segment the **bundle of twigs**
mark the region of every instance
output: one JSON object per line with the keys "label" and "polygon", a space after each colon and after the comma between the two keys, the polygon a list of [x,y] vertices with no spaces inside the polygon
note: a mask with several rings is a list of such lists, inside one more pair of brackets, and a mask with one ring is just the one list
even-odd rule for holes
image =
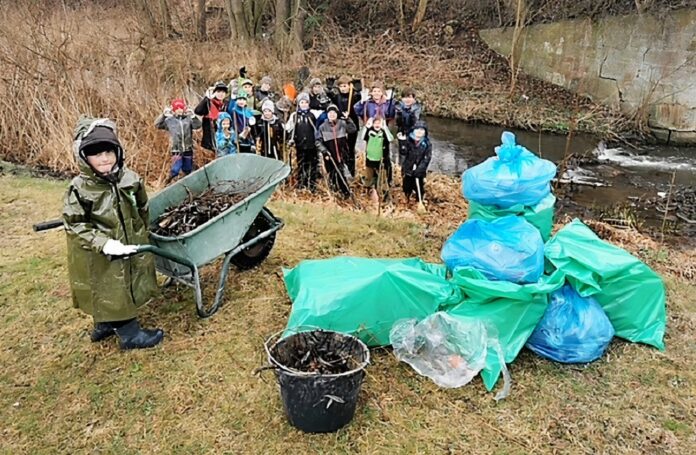
{"label": "bundle of twigs", "polygon": [[179,236],[195,229],[224,212],[260,189],[266,183],[261,179],[240,181],[222,181],[195,196],[189,190],[189,197],[177,206],[169,209],[162,213],[153,224],[151,231],[156,234],[169,237]]}

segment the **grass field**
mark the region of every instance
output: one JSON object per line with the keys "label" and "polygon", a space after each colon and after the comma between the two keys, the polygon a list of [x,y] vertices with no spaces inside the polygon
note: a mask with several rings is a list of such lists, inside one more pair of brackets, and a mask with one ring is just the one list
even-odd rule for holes
{"label": "grass field", "polygon": [[[496,403],[478,378],[461,389],[443,390],[397,361],[387,349],[375,349],[353,423],[333,435],[306,435],[287,425],[275,380],[268,372],[260,378],[252,372],[264,364],[263,339],[284,326],[291,306],[281,279],[281,267],[292,267],[302,259],[344,254],[380,257],[420,256],[427,260],[437,259],[442,240],[418,220],[396,220],[304,203],[273,201],[270,208],[287,222],[269,259],[257,270],[230,274],[226,305],[209,321],[196,318],[190,290],[170,288],[143,310],[141,319],[146,326],[162,326],[167,334],[162,347],[136,352],[120,352],[114,339],[98,344],[89,343],[90,318],[72,308],[65,264],[65,234],[61,231],[33,234],[30,224],[59,216],[66,181],[0,174],[0,331],[0,452],[9,454],[102,453],[501,453],[519,454],[536,453],[696,453],[696,285],[667,275],[668,299],[667,351],[663,353],[645,346],[614,341],[604,358],[587,366],[557,365],[523,351],[511,368],[513,387],[509,398]],[[215,269],[205,274],[212,280]]]}

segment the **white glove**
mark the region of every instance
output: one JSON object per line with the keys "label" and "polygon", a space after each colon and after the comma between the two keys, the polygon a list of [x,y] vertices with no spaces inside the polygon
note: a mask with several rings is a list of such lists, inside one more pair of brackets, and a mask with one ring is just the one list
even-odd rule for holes
{"label": "white glove", "polygon": [[386,99],[391,99],[393,95],[393,90],[391,89],[387,89],[385,93]]}
{"label": "white glove", "polygon": [[361,102],[367,102],[369,98],[369,92],[367,89],[363,89],[360,93],[361,97]]}
{"label": "white glove", "polygon": [[168,118],[173,116],[173,113],[171,108],[167,107],[168,108],[165,108],[163,112],[164,116]]}
{"label": "white glove", "polygon": [[401,132],[400,131],[397,135],[397,139],[402,141],[406,140],[406,136]]}
{"label": "white glove", "polygon": [[206,91],[204,96],[208,98],[208,99],[212,99],[214,96],[214,87],[210,86]]}
{"label": "white glove", "polygon": [[365,127],[367,128],[371,128],[373,123],[373,119],[371,116],[370,119],[369,117],[365,123]]}
{"label": "white glove", "polygon": [[137,245],[125,245],[117,240],[109,239],[105,244],[102,251],[103,254],[113,256],[123,256],[130,255],[136,253],[137,249]]}
{"label": "white glove", "polygon": [[248,123],[250,126],[254,126],[256,123],[256,118],[254,117],[250,117],[248,121]]}

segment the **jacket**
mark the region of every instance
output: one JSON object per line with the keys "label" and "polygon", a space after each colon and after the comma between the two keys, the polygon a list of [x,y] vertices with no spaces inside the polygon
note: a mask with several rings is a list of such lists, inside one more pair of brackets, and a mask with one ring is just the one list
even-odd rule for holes
{"label": "jacket", "polygon": [[315,148],[316,119],[310,110],[298,110],[292,113],[286,125],[286,129],[290,136],[291,140],[295,142],[296,148],[301,149],[311,149]]}
{"label": "jacket", "polygon": [[412,106],[408,107],[400,101],[396,103],[395,110],[396,121],[398,132],[405,134],[408,134],[413,128],[416,122],[421,119],[422,113],[422,105],[416,101]]}
{"label": "jacket", "polygon": [[[235,103],[228,105],[227,112],[233,120],[232,124],[235,132],[239,136],[238,143],[248,145],[254,143],[254,130],[251,128],[249,120],[254,117],[253,111],[247,106],[243,108]],[[250,133],[245,139],[241,135],[247,126],[250,128]]]}
{"label": "jacket", "polygon": [[349,101],[350,93],[343,94],[336,90],[329,92],[329,96],[333,104],[334,104],[339,108],[340,112],[349,112],[349,118],[354,122],[356,126],[359,124],[359,117],[355,111],[353,101],[360,97],[360,93],[353,92],[351,99]]}
{"label": "jacket", "polygon": [[255,137],[259,138],[260,146],[257,152],[266,157],[273,158],[282,159],[282,153],[281,146],[284,135],[284,127],[281,121],[274,115],[271,120],[267,120],[262,117],[256,124],[254,127],[255,131]]}
{"label": "jacket", "polygon": [[140,254],[124,259],[110,260],[101,252],[108,239],[118,240],[125,244],[148,244],[148,200],[143,179],[123,165],[123,151],[113,130],[110,142],[118,148],[118,169],[108,178],[98,175],[84,159],[82,148],[99,127],[91,127],[87,133],[81,132],[76,140],[74,155],[81,173],[71,181],[64,198],[63,217],[67,238],[68,270],[74,306],[93,316],[96,322],[122,321],[136,317],[136,310],[157,293],[154,259],[151,254]]}
{"label": "jacket", "polygon": [[224,134],[222,126],[222,121],[226,119],[230,120],[230,127],[232,124],[232,120],[229,114],[225,112],[219,114],[216,127],[217,131],[215,137],[216,151],[217,149],[217,156],[223,156],[238,153],[236,142],[237,136],[233,128],[229,128],[230,136],[228,137]]}
{"label": "jacket", "polygon": [[[202,134],[201,146],[209,150],[215,150],[215,137],[217,117],[211,115],[211,104],[214,102],[205,95],[194,110],[195,114],[203,117],[202,126],[203,136]],[[221,101],[218,111],[220,113],[226,111],[227,107],[227,101]]]}
{"label": "jacket", "polygon": [[432,157],[432,145],[426,129],[426,134],[418,144],[416,141],[412,131],[406,140],[399,141],[399,152],[401,156],[402,164],[402,173],[407,176],[422,178],[426,176],[427,170]]}
{"label": "jacket", "polygon": [[365,121],[369,118],[377,118],[377,117],[389,120],[393,119],[395,115],[395,106],[393,98],[391,99],[382,99],[379,103],[371,98],[366,102],[357,101],[353,107],[357,115]]}
{"label": "jacket", "polygon": [[376,130],[372,127],[365,129],[363,138],[366,143],[366,160],[368,165],[371,163],[379,163],[380,159],[386,162],[390,162],[389,149],[389,145],[393,138],[388,128],[385,127],[380,130]]}
{"label": "jacket", "polygon": [[193,151],[193,130],[201,128],[202,124],[201,120],[193,114],[180,116],[162,114],[155,120],[155,125],[158,129],[167,130],[170,137],[170,145],[171,153],[181,153]]}
{"label": "jacket", "polygon": [[316,134],[316,145],[318,150],[323,154],[330,153],[332,158],[336,163],[340,163],[346,161],[349,153],[348,135],[356,132],[357,128],[352,120],[338,119],[334,124],[328,120],[319,127]]}

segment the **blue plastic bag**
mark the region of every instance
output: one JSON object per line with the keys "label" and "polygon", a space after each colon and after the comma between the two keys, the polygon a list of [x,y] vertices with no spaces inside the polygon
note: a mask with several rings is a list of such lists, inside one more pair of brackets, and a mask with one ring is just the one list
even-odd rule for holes
{"label": "blue plastic bag", "polygon": [[463,183],[463,196],[469,200],[485,205],[494,205],[501,208],[508,208],[515,205],[534,206],[551,193],[550,182],[556,175],[556,167],[554,163],[540,158],[522,146],[516,144],[515,135],[507,131],[502,133],[502,145],[495,148],[496,157],[492,157],[480,164],[465,171],[462,177]]}
{"label": "blue plastic bag", "polygon": [[526,344],[528,348],[542,357],[561,363],[588,363],[600,358],[606,350],[615,333],[613,326],[603,309],[593,297],[582,297],[567,283],[560,289],[551,294],[549,304],[542,319],[537,326]]}
{"label": "blue plastic bag", "polygon": [[446,241],[441,252],[441,258],[451,271],[459,267],[471,267],[480,271],[487,279],[506,281],[517,283],[536,283],[542,275],[544,266],[544,244],[539,231],[522,217],[506,216],[490,222],[478,219],[469,220],[461,225]]}

